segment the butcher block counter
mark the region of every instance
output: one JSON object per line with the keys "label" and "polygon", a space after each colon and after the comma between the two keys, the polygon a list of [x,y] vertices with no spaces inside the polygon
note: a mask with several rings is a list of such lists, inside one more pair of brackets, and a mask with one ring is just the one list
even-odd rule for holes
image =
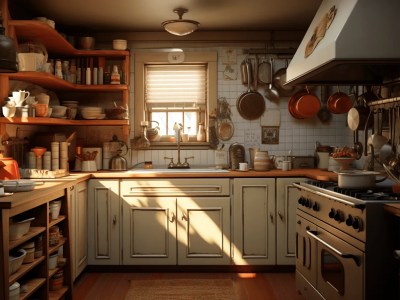
{"label": "butcher block counter", "polygon": [[139,172],[138,173],[127,171],[120,171],[110,172],[102,171],[91,173],[91,178],[101,179],[112,178],[165,178],[235,178],[262,177],[266,178],[285,177],[289,178],[292,177],[306,177],[312,179],[324,181],[337,181],[337,174],[333,172],[325,171],[317,169],[293,169],[288,171],[284,171],[276,169],[268,171],[239,171],[215,172],[211,171],[207,172],[196,173],[195,168],[191,172],[175,170],[176,171],[166,173],[162,172],[158,173],[157,170],[153,170],[154,172],[143,173]]}

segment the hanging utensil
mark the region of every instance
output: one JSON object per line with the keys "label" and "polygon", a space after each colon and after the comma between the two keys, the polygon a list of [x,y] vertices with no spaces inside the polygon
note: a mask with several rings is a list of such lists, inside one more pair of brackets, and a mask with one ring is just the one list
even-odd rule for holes
{"label": "hanging utensil", "polygon": [[[269,83],[268,88],[266,88],[265,93],[265,95],[269,100],[274,101],[278,100],[280,95],[279,94],[279,93],[272,83],[273,82]],[[273,61],[272,57],[270,60],[271,68],[271,74],[274,74]]]}
{"label": "hanging utensil", "polygon": [[257,119],[261,117],[265,110],[265,102],[263,96],[259,93],[251,88],[250,73],[251,75],[251,63],[249,60],[246,65],[248,73],[248,87],[247,91],[241,94],[237,100],[236,105],[239,113],[244,119],[249,120],[253,120]]}
{"label": "hanging utensil", "polygon": [[268,85],[269,84],[271,83],[272,79],[271,69],[271,65],[270,61],[266,58],[262,59],[258,66],[258,76],[257,76],[259,83]]}
{"label": "hanging utensil", "polygon": [[328,108],[327,107],[327,102],[326,97],[328,90],[329,87],[327,86],[321,86],[321,100],[320,98],[321,104],[321,108],[318,113],[317,115],[321,122],[324,123],[330,121],[332,117],[332,115]]}

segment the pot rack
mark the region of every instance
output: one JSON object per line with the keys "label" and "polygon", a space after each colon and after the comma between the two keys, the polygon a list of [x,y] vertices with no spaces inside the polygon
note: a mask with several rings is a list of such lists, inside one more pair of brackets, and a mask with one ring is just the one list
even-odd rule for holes
{"label": "pot rack", "polygon": [[389,109],[395,107],[400,107],[400,97],[395,97],[391,98],[383,99],[372,101],[367,103],[368,106],[374,109],[380,109],[378,108]]}

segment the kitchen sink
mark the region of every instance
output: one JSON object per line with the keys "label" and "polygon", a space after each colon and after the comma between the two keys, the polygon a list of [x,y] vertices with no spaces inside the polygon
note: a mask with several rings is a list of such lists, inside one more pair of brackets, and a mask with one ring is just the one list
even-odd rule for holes
{"label": "kitchen sink", "polygon": [[230,171],[224,169],[210,168],[190,168],[188,169],[132,169],[127,171],[128,173],[141,174],[164,173],[226,173]]}

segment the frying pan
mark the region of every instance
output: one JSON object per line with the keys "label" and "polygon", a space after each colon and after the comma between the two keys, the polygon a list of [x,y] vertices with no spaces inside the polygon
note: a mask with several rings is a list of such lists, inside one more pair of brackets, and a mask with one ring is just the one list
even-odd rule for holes
{"label": "frying pan", "polygon": [[[236,105],[239,113],[244,119],[249,120],[253,120],[257,119],[261,117],[265,110],[265,103],[264,99],[262,95],[256,91],[251,89],[251,82],[252,81],[248,80],[248,87],[247,91],[241,94],[237,100]],[[246,65],[248,75],[248,79],[250,79],[250,65],[251,63],[247,60]]]}
{"label": "frying pan", "polygon": [[286,74],[288,63],[287,59],[286,61],[286,65],[285,67],[280,69],[274,74],[273,75],[273,83],[279,93],[279,95],[286,96],[290,96],[294,94],[295,92],[299,90],[299,88],[293,85],[285,84],[286,82]]}

